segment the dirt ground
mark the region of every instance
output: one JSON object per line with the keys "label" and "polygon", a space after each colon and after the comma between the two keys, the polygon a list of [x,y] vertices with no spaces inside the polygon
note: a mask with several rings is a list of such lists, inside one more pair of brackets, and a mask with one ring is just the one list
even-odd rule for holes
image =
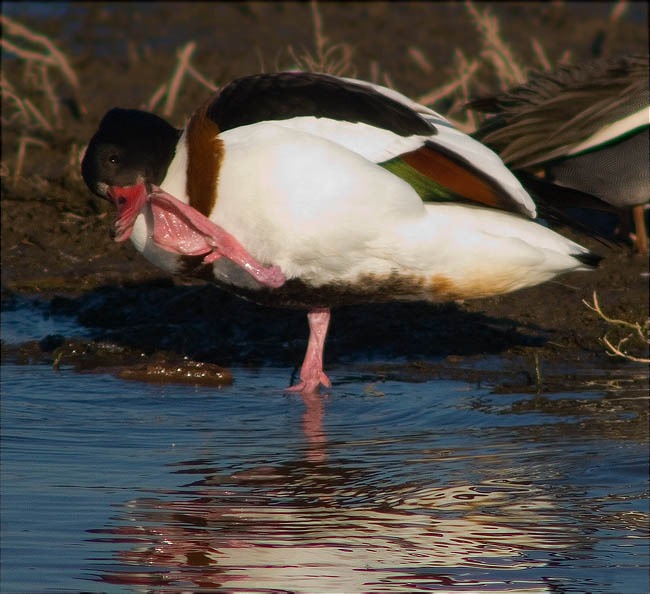
{"label": "dirt ground", "polygon": [[[271,309],[248,303],[201,282],[168,277],[147,263],[131,245],[113,244],[108,235],[114,215],[109,205],[92,197],[79,178],[74,154],[87,140],[103,111],[117,104],[139,106],[169,74],[176,47],[189,38],[198,41],[197,67],[220,81],[259,70],[259,58],[264,55],[267,70],[286,59],[286,46],[311,47],[310,7],[286,3],[228,3],[218,8],[219,35],[207,42],[208,28],[200,19],[201,4],[187,3],[189,13],[178,16],[178,27],[196,27],[175,46],[158,48],[161,23],[172,17],[165,8],[154,23],[145,11],[136,11],[132,22],[99,2],[78,18],[100,20],[97,39],[86,39],[77,32],[57,41],[74,55],[73,63],[83,82],[80,90],[87,113],[82,120],[67,119],[64,128],[44,137],[48,148],[30,148],[21,178],[13,179],[19,128],[3,125],[2,228],[2,305],[5,310],[29,302],[49,313],[77,314],[80,323],[93,329],[93,339],[81,340],[56,335],[15,348],[4,347],[3,355],[15,360],[72,363],[83,369],[140,369],[142,365],[161,366],[187,359],[222,366],[299,366],[308,334],[304,312]],[[561,230],[605,257],[597,272],[569,274],[550,283],[497,298],[441,305],[397,304],[347,307],[335,310],[325,354],[326,367],[334,372],[344,364],[368,379],[394,378],[416,381],[445,376],[489,383],[498,389],[540,392],[596,386],[647,393],[648,365],[608,355],[602,340],[606,333],[615,344],[632,333],[632,329],[608,322],[585,306],[595,291],[607,316],[643,324],[648,317],[648,259],[634,254],[629,244],[603,245],[590,238]],[[478,52],[476,35],[458,5],[401,2],[399,13],[385,3],[344,3],[322,3],[322,16],[333,43],[351,43],[358,76],[369,76],[374,59],[399,89],[417,97],[446,78],[453,55],[447,39],[463,45],[468,57]],[[595,10],[576,20],[577,3],[560,8],[541,3],[511,5],[493,6],[512,45],[530,54],[529,32],[534,29],[552,57],[569,47],[576,58],[585,57],[607,22]],[[623,19],[615,37],[608,38],[611,52],[647,49],[647,22]],[[444,65],[425,81],[404,46],[405,41]],[[189,85],[172,118],[178,123],[207,91]],[[648,357],[646,342],[633,336],[623,346],[632,357]],[[31,27],[56,27],[62,17],[40,19],[24,16]],[[422,29],[423,6],[428,28]],[[138,44],[127,43],[145,34]],[[440,38],[445,27],[446,46]]]}

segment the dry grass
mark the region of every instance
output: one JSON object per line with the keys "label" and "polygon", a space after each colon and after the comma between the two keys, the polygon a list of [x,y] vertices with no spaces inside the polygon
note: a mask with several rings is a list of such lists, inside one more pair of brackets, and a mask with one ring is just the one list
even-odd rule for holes
{"label": "dry grass", "polygon": [[0,43],[4,51],[14,55],[24,63],[23,80],[27,86],[42,93],[43,101],[40,107],[35,106],[30,100],[15,93],[15,88],[3,74],[2,95],[13,102],[15,110],[12,115],[21,119],[24,126],[34,128],[41,128],[48,131],[62,127],[61,99],[55,90],[55,85],[52,76],[61,78],[69,87],[77,104],[77,108],[80,113],[85,113],[85,109],[79,100],[80,82],[66,55],[47,36],[34,32],[23,25],[1,14],[0,21],[3,27],[2,37]]}
{"label": "dry grass", "polygon": [[314,52],[304,51],[298,54],[290,44],[287,50],[293,62],[291,69],[325,73],[337,76],[356,76],[352,61],[353,50],[351,45],[347,43],[332,44],[330,40],[324,33],[323,21],[317,0],[310,0],[310,7],[314,32]]}
{"label": "dry grass", "polygon": [[[419,103],[436,109],[439,102],[451,103],[445,114],[448,119],[464,132],[470,133],[476,129],[479,122],[476,114],[464,108],[478,87],[477,80],[485,78],[489,74],[498,81],[498,90],[503,91],[526,80],[526,73],[532,68],[524,66],[521,60],[502,37],[498,19],[492,13],[489,7],[484,7],[469,0],[465,0],[464,4],[469,18],[478,33],[482,46],[478,56],[468,58],[460,48],[455,48],[454,65],[449,82],[431,90],[418,98]],[[533,50],[542,68],[549,71],[553,66],[540,42],[534,37],[531,41]]]}
{"label": "dry grass", "polygon": [[[7,17],[0,14],[0,22],[3,28],[0,43],[3,51],[15,56],[23,65],[23,73],[20,90],[8,78],[4,70],[0,79],[0,91],[2,99],[2,127],[12,127],[20,132],[15,155],[15,164],[11,176],[12,183],[15,187],[21,177],[27,154],[28,147],[48,148],[50,134],[63,127],[62,99],[56,89],[62,84],[66,86],[76,104],[75,109],[81,115],[86,111],[79,98],[80,85],[79,80],[67,57],[50,38],[34,31]],[[9,171],[9,167],[3,159],[3,171]]]}
{"label": "dry grass", "polygon": [[[466,57],[460,48],[455,49],[454,67],[448,82],[420,96],[417,100],[424,105],[440,110],[437,104],[444,103],[451,106],[446,109],[445,116],[460,129],[468,133],[474,132],[479,122],[476,116],[464,108],[482,86],[479,81],[489,78],[496,79],[496,85],[491,89],[492,93],[504,90],[525,82],[528,73],[532,70],[541,70],[549,71],[566,64],[570,64],[572,59],[571,52],[566,49],[554,62],[550,57],[540,41],[535,37],[531,38],[531,49],[538,63],[528,64],[514,51],[503,37],[497,17],[493,15],[490,7],[475,3],[471,0],[465,0],[464,4],[469,18],[478,33],[482,46],[478,55]],[[616,34],[618,24],[630,4],[627,0],[616,0],[610,12],[608,33],[610,37]],[[410,47],[408,51],[411,59],[423,69],[429,62],[425,55],[417,48]]]}
{"label": "dry grass", "polygon": [[177,51],[177,63],[168,82],[162,84],[154,93],[149,100],[143,107],[149,111],[153,111],[163,98],[165,99],[162,112],[165,117],[169,117],[173,114],[178,96],[184,79],[188,76],[213,92],[218,91],[218,86],[214,83],[202,75],[191,63],[191,58],[196,48],[196,42],[190,41]]}
{"label": "dry grass", "polygon": [[12,179],[13,186],[15,186],[20,178],[24,164],[27,149],[28,145],[39,146],[43,148],[47,148],[47,143],[37,138],[25,135],[22,135],[19,142],[17,150],[16,163]]}
{"label": "dry grass", "polygon": [[472,20],[483,41],[483,49],[481,54],[485,61],[491,64],[497,72],[502,91],[510,87],[525,82],[526,78],[525,70],[508,45],[501,37],[498,19],[492,14],[489,8],[480,9],[470,0],[466,0],[465,5]]}
{"label": "dry grass", "polygon": [[453,103],[445,115],[456,127],[465,132],[470,132],[476,128],[475,115],[470,112],[465,114],[464,122],[453,115],[463,112],[463,107],[469,99],[469,82],[481,66],[478,59],[468,60],[462,50],[456,48],[454,61],[456,74],[450,81],[436,88],[417,98],[418,102],[427,106],[434,107],[439,101],[453,99]]}
{"label": "dry grass", "polygon": [[[598,314],[599,317],[607,323],[610,328],[601,339],[606,348],[606,353],[612,357],[616,357],[631,361],[645,363],[650,363],[650,358],[646,357],[641,357],[631,354],[630,348],[634,348],[638,350],[642,347],[647,353],[650,342],[648,333],[650,329],[650,319],[645,320],[643,323],[611,318],[604,313],[598,300],[597,292],[595,290],[592,297],[592,303],[582,300],[586,307]],[[609,336],[613,333],[617,334],[616,339]],[[625,334],[621,337],[621,332]]]}
{"label": "dry grass", "polygon": [[[453,124],[463,131],[469,133],[475,130],[478,124],[477,116],[464,108],[477,88],[476,81],[486,77],[486,73],[492,74],[498,82],[499,90],[503,90],[525,81],[527,68],[522,65],[521,61],[502,37],[498,20],[492,13],[489,7],[483,7],[475,4],[470,0],[466,0],[464,5],[470,20],[478,33],[482,46],[479,56],[467,57],[459,47],[454,50],[454,64],[449,81],[431,90],[417,98],[418,103],[440,110],[437,104],[443,102],[448,105],[445,115]],[[412,60],[425,72],[430,62],[419,48],[410,47],[408,51]],[[552,65],[539,41],[532,39],[533,49],[544,69],[551,69]]]}

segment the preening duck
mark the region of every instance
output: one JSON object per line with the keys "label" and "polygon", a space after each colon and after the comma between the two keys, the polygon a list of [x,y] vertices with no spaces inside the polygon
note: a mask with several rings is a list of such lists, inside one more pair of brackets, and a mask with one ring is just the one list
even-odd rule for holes
{"label": "preening duck", "polygon": [[442,301],[492,296],[541,283],[565,272],[594,268],[600,257],[532,220],[537,215],[531,198],[494,152],[454,128],[445,118],[392,90],[361,81],[303,72],[252,75],[234,81],[195,111],[181,131],[151,113],[117,108],[106,113],[88,146],[82,164],[82,174],[90,190],[117,205],[116,241],[129,239],[146,258],[169,273],[201,276],[240,296],[263,304],[307,309],[310,339],[298,382],[291,390],[313,392],[330,383],[321,363],[332,306],[381,301]]}
{"label": "preening duck", "polygon": [[636,55],[596,60],[581,64],[561,67],[553,72],[532,74],[527,82],[499,95],[471,101],[468,107],[491,115],[473,136],[494,149],[511,169],[533,171],[542,169],[548,181],[595,196],[619,209],[633,208],[637,251],[648,252],[648,242],[643,210],[650,197],[650,121],[648,56]]}

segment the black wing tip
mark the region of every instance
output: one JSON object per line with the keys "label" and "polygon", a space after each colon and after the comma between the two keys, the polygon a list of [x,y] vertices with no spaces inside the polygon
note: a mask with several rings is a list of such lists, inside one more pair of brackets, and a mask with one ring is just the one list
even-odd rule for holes
{"label": "black wing tip", "polygon": [[596,253],[589,251],[588,252],[576,254],[571,254],[574,258],[583,264],[589,267],[594,269],[598,267],[600,263],[603,259],[603,257]]}

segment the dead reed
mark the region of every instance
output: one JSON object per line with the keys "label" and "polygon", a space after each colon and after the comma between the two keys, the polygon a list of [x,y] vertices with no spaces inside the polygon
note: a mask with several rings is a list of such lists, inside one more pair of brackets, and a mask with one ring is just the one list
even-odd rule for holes
{"label": "dead reed", "polygon": [[20,117],[25,118],[24,125],[50,130],[62,127],[61,100],[55,89],[51,74],[60,76],[69,86],[78,105],[78,110],[81,114],[86,112],[79,99],[80,82],[68,59],[49,37],[33,31],[4,15],[0,15],[0,22],[3,26],[2,37],[0,41],[3,50],[15,56],[24,63],[24,71],[23,80],[33,88],[41,91],[45,100],[43,106],[39,109],[29,100],[11,92],[14,88],[3,74],[3,98],[6,94],[13,100]]}
{"label": "dead reed", "polygon": [[289,44],[287,51],[293,62],[291,69],[325,73],[337,76],[355,76],[355,70],[352,64],[353,49],[351,45],[347,43],[333,44],[324,32],[323,20],[317,0],[310,0],[310,6],[313,28],[314,52],[306,51],[299,53]]}
{"label": "dead reed", "polygon": [[[584,305],[591,310],[598,314],[598,316],[608,324],[608,330],[601,339],[606,348],[605,352],[612,357],[617,357],[631,361],[645,363],[650,363],[650,358],[637,356],[630,353],[630,345],[636,345],[632,348],[644,348],[647,353],[650,342],[648,333],[650,329],[650,318],[641,323],[636,321],[632,322],[626,320],[611,318],[604,313],[598,300],[597,292],[594,290],[591,303],[583,300]],[[610,338],[610,333],[615,333],[618,335],[615,339]],[[621,336],[622,331],[625,335]]]}
{"label": "dead reed", "polygon": [[191,63],[191,58],[196,48],[196,42],[190,41],[177,51],[177,63],[168,82],[166,82],[159,86],[144,107],[147,111],[153,111],[163,98],[165,99],[162,112],[165,117],[169,117],[173,114],[178,96],[180,92],[182,84],[187,75],[214,93],[218,90],[218,86],[214,83],[202,75]]}
{"label": "dead reed", "polygon": [[[68,59],[50,38],[42,34],[35,32],[4,15],[0,15],[0,22],[3,28],[0,44],[3,50],[16,57],[23,65],[23,75],[22,86],[27,88],[21,92],[8,79],[4,71],[0,79],[0,91],[3,103],[2,125],[15,127],[21,131],[16,150],[15,163],[11,177],[14,187],[21,177],[27,153],[27,148],[31,146],[47,148],[49,143],[38,135],[48,134],[63,127],[62,100],[56,89],[55,79],[61,79],[69,87],[79,115],[86,112],[79,98],[80,82]],[[40,98],[40,104],[35,104],[36,98]],[[29,91],[34,100],[26,96]],[[4,169],[9,169],[3,161]]]}

